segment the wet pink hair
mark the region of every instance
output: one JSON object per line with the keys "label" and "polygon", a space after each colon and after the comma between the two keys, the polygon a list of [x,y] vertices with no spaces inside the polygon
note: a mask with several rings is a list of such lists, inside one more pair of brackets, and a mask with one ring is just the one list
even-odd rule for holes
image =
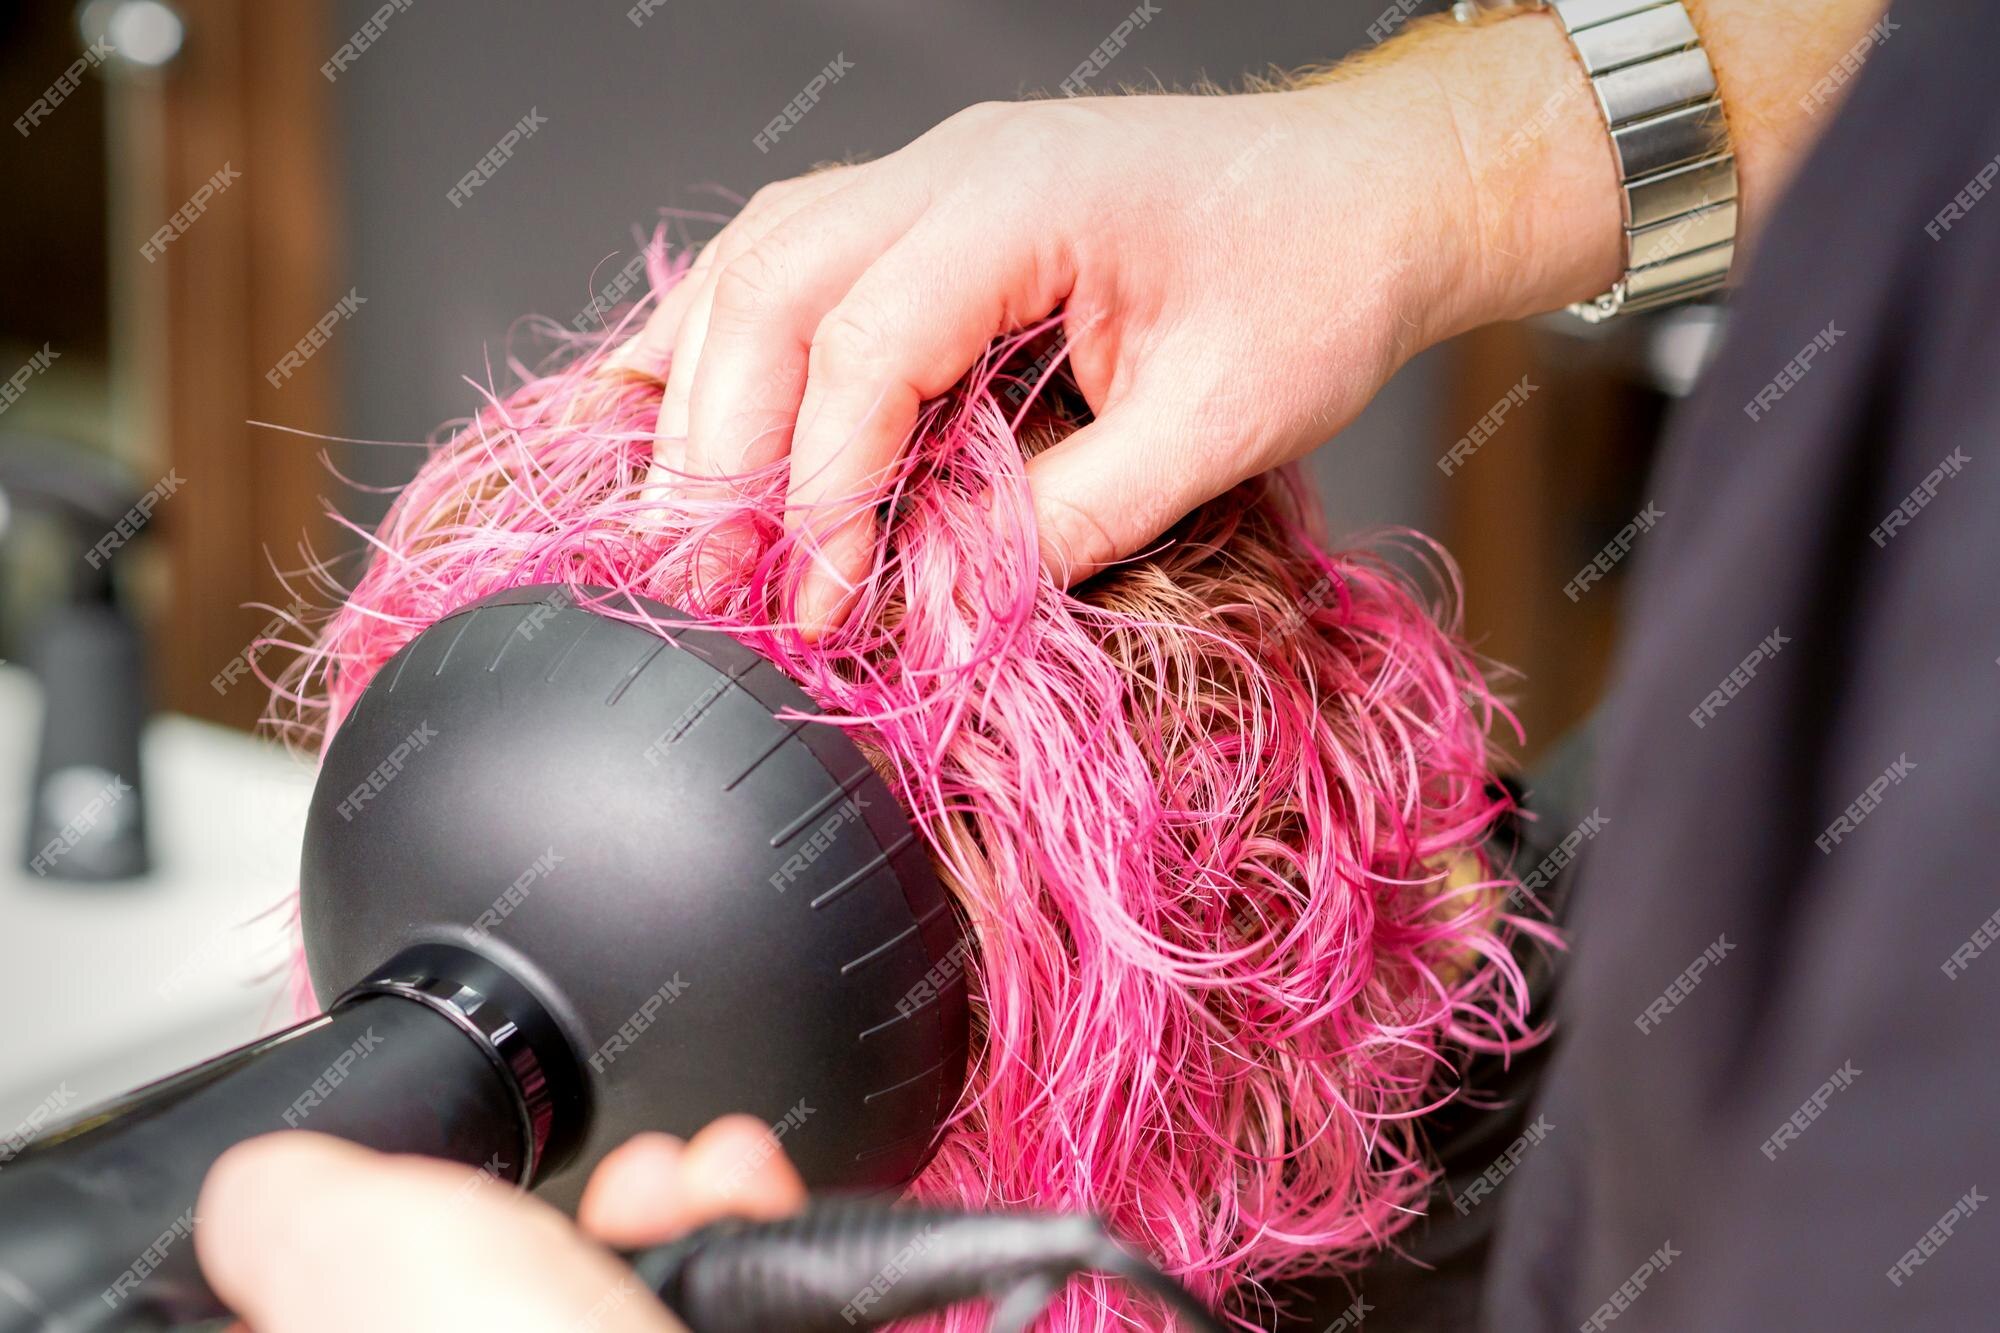
{"label": "wet pink hair", "polygon": [[[968,1092],[912,1197],[961,1205],[1091,1210],[1207,1300],[1268,1323],[1269,1283],[1365,1262],[1420,1210],[1435,1173],[1423,1150],[1419,1117],[1455,1094],[1464,1052],[1512,1048],[1529,1039],[1515,937],[1540,928],[1506,915],[1481,843],[1506,809],[1487,736],[1503,712],[1455,631],[1456,572],[1428,542],[1400,537],[1425,577],[1369,551],[1328,551],[1313,534],[1290,471],[1250,481],[1202,507],[1154,550],[1065,593],[1042,570],[1023,457],[1074,422],[1060,368],[1023,374],[1032,335],[1002,340],[953,392],[927,405],[888,487],[873,568],[844,627],[810,643],[791,624],[802,537],[785,526],[786,465],[668,495],[646,485],[661,381],[613,365],[614,333],[565,343],[548,370],[511,366],[521,382],[435,446],[376,534],[370,564],[280,684],[280,710],[323,742],[384,662],[421,629],[455,608],[507,586],[555,581],[628,590],[682,608],[771,658],[862,743],[916,821],[977,942],[968,973],[976,1027]],[[1163,1316],[1116,1281],[1078,1280],[1059,1297],[1053,1328],[1157,1327]],[[683,271],[654,246],[651,294],[628,322]],[[984,1316],[961,1311],[936,1327],[981,1328]]]}

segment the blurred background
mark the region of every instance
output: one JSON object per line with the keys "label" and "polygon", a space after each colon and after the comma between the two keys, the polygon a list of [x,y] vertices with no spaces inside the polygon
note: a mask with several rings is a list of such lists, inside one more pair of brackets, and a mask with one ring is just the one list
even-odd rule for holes
{"label": "blurred background", "polygon": [[[1133,8],[1129,0],[601,0],[88,0],[0,0],[0,175],[13,202],[0,219],[0,753],[0,1007],[45,1017],[11,1025],[0,1055],[0,1136],[50,1100],[84,1101],[247,1037],[282,1017],[283,924],[310,772],[250,732],[268,698],[255,670],[289,606],[279,575],[324,559],[351,580],[360,542],[325,517],[328,503],[368,525],[423,456],[413,445],[477,405],[476,383],[506,384],[509,328],[530,312],[587,330],[663,208],[692,242],[759,185],[830,159],[888,152],[970,102],[1052,92]],[[1698,373],[1721,315],[1701,306],[1593,332],[1564,318],[1481,331],[1422,356],[1310,463],[1337,538],[1396,523],[1439,537],[1464,568],[1466,623],[1481,650],[1521,672],[1512,687],[1533,755],[1591,709],[1617,636],[1618,576],[1574,599],[1564,586],[1646,502],[1645,479],[1661,414]],[[1165,0],[1133,34],[1103,80],[1174,88],[1341,56],[1442,5],[1391,0]],[[836,56],[852,65],[790,133],[760,148],[760,129]],[[535,127],[491,181],[454,200],[455,184],[511,128],[532,115]]]}

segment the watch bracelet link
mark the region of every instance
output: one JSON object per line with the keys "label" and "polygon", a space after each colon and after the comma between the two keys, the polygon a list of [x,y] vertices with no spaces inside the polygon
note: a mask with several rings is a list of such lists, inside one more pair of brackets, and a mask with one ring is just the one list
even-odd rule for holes
{"label": "watch bracelet link", "polygon": [[[1714,73],[1684,4],[1677,0],[1554,0],[1544,6],[1557,16],[1583,64],[1611,138],[1619,171],[1627,272],[1608,292],[1569,310],[1589,322],[1665,306],[1716,291],[1725,285],[1733,260],[1738,219],[1736,167]],[[1477,7],[1460,6],[1461,19]]]}

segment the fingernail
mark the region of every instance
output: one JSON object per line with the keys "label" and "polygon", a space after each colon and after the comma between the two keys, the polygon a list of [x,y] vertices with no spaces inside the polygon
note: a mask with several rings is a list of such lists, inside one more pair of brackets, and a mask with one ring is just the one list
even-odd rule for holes
{"label": "fingernail", "polygon": [[814,568],[803,576],[797,600],[797,609],[801,635],[810,643],[817,642],[837,624],[837,614],[847,594],[836,582]]}

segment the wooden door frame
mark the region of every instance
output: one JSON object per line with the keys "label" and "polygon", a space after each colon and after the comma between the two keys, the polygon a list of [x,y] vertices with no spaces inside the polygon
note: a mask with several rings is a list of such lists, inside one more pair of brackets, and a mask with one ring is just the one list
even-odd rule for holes
{"label": "wooden door frame", "polygon": [[114,379],[121,387],[117,417],[141,473],[179,480],[156,514],[166,573],[151,628],[160,706],[240,726],[254,725],[269,694],[240,664],[248,653],[268,669],[283,665],[280,654],[249,651],[289,596],[273,569],[298,570],[332,534],[319,497],[329,485],[316,440],[254,425],[262,421],[321,435],[335,429],[337,335],[284,374],[278,364],[339,301],[331,86],[319,69],[333,48],[327,0],[177,0],[187,31],[180,56],[159,72],[121,75],[110,97]]}

